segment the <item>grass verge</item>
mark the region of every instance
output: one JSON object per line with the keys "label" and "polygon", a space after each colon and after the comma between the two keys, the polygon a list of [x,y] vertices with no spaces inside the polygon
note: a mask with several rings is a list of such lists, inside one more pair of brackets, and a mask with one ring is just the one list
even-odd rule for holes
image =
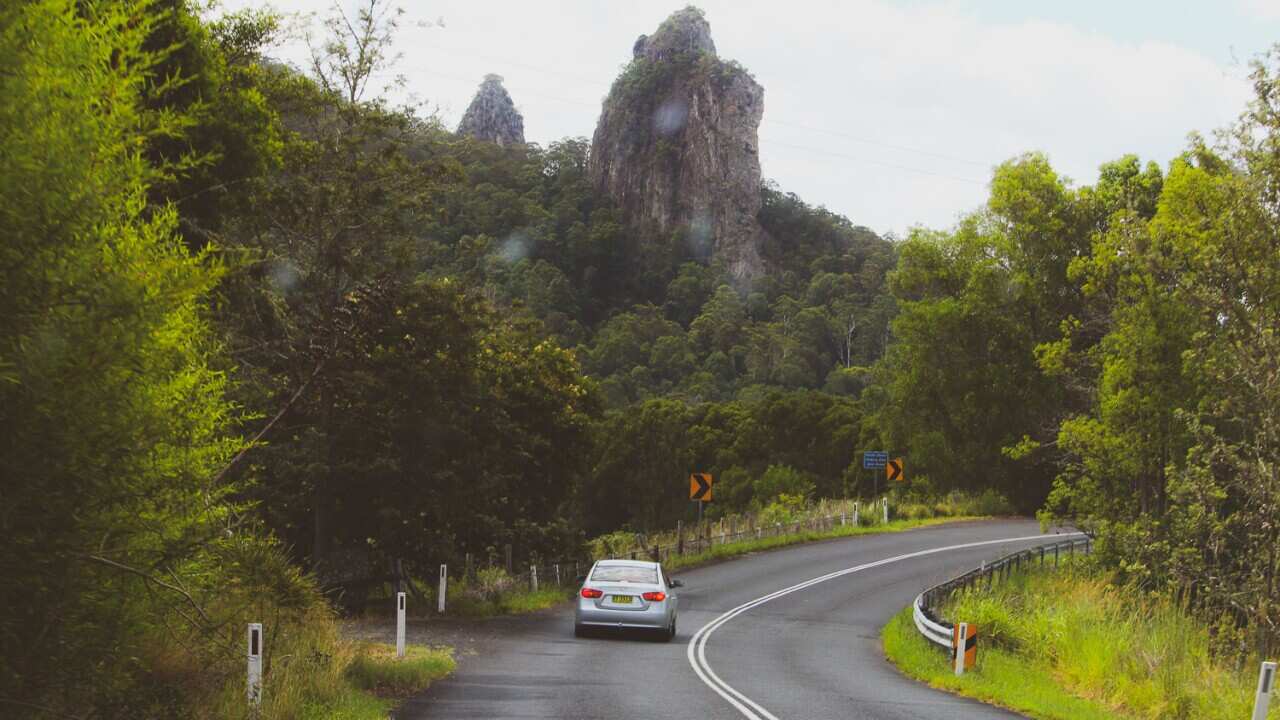
{"label": "grass verge", "polygon": [[663,568],[669,571],[691,568],[752,553],[770,550],[797,544],[847,537],[897,532],[923,527],[956,522],[989,519],[981,516],[955,516],[912,519],[900,519],[872,525],[858,526],[846,525],[823,531],[803,531],[756,539],[751,539],[716,545],[703,552],[672,557],[663,562]]}
{"label": "grass verge", "polygon": [[[894,617],[882,632],[885,653],[905,674],[937,687],[1015,710],[1043,720],[1237,720],[1250,715],[1257,664],[1251,661],[1238,668],[1210,654],[1210,631],[1169,600],[1113,585],[1109,577],[1084,564],[1059,572],[1034,570],[1014,577],[990,591],[984,589],[963,593],[943,611],[948,618],[962,618],[979,626],[979,667],[955,678],[945,653],[922,638],[914,627],[909,608]],[[1269,719],[1280,720],[1280,708],[1272,708]]]}

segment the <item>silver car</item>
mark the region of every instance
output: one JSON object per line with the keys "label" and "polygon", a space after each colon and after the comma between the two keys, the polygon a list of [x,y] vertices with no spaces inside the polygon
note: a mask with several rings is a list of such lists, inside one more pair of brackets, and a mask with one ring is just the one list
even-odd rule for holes
{"label": "silver car", "polygon": [[675,590],[683,584],[666,576],[659,563],[628,560],[602,560],[595,563],[585,578],[578,594],[575,609],[575,635],[582,637],[589,629],[624,628],[646,629],[659,632],[663,640],[669,640],[676,635],[678,599]]}

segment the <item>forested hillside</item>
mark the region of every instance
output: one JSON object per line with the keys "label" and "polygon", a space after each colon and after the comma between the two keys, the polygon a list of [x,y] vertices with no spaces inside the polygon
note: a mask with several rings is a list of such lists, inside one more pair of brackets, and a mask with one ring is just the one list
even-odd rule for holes
{"label": "forested hillside", "polygon": [[244,620],[270,612],[299,633],[325,607],[317,588],[400,569],[426,577],[434,565],[513,546],[518,561],[578,554],[588,537],[615,530],[660,530],[692,517],[685,477],[695,469],[718,478],[711,514],[874,492],[859,453],[879,448],[907,458],[910,483],[897,491],[923,496],[994,488],[1023,511],[1076,522],[1102,540],[1103,555],[1148,589],[1179,592],[1221,626],[1222,638],[1277,643],[1280,491],[1280,195],[1279,54],[1256,65],[1254,102],[1218,144],[1196,138],[1167,169],[1126,156],[1104,166],[1094,186],[1073,185],[1034,152],[994,168],[989,202],[946,230],[919,229],[897,243],[766,182],[759,187],[762,275],[736,278],[682,229],[663,233],[633,222],[590,180],[587,139],[499,145],[449,131],[435,116],[395,105],[371,90],[371,77],[389,67],[396,15],[378,1],[330,21],[305,71],[270,59],[282,22],[268,11],[205,17],[187,0],[23,0],[0,8],[0,158],[0,476],[0,607],[0,702],[38,716],[201,717],[235,671]]}

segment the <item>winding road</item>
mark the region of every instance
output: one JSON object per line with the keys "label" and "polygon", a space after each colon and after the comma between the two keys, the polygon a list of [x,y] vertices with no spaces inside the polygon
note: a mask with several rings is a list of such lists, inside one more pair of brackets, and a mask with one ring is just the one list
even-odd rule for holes
{"label": "winding road", "polygon": [[457,718],[722,718],[726,720],[852,719],[899,720],[972,720],[1021,716],[939,692],[901,676],[883,657],[879,639],[881,627],[923,589],[1008,552],[1050,540],[1032,520],[1000,520],[935,526],[906,532],[834,540],[761,553],[674,575],[682,580],[678,637],[666,644],[632,636],[574,639],[569,606],[530,616],[489,621],[490,639],[478,656],[465,658],[456,674],[405,704],[395,715],[402,720]]}

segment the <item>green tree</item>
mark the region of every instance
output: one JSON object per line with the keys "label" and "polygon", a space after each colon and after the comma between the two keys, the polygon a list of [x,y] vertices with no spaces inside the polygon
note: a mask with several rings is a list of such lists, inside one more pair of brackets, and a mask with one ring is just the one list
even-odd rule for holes
{"label": "green tree", "polygon": [[0,703],[8,714],[140,716],[139,697],[152,697],[145,684],[149,643],[168,632],[184,643],[214,630],[190,594],[196,592],[192,573],[215,540],[234,529],[228,495],[236,489],[218,472],[243,445],[231,430],[238,418],[224,396],[226,377],[209,365],[219,349],[204,319],[204,301],[220,274],[208,254],[190,255],[175,232],[177,217],[171,207],[146,212],[149,184],[169,174],[150,165],[139,151],[155,139],[178,136],[185,123],[176,115],[147,111],[143,97],[166,55],[145,49],[159,19],[144,6],[43,1],[5,4],[0,11],[0,146],[0,235],[0,303],[0,475],[6,479],[0,511],[0,668]]}

